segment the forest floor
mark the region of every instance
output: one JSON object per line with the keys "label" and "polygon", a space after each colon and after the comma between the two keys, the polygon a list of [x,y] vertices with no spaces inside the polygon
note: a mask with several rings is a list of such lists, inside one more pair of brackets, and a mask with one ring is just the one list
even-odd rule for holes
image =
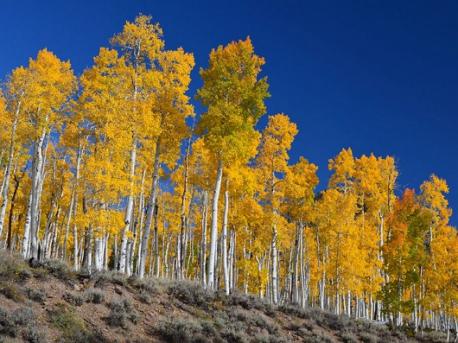
{"label": "forest floor", "polygon": [[361,320],[355,320],[314,309],[303,309],[292,306],[273,307],[257,298],[238,293],[228,296],[221,293],[209,293],[197,284],[189,281],[175,281],[159,279],[147,279],[127,278],[121,274],[109,272],[91,275],[73,273],[63,262],[51,261],[31,267],[19,259],[0,252],[0,342],[188,342],[363,342],[367,343],[386,342],[445,342],[445,335],[437,332],[431,332],[416,336],[410,335],[405,331],[391,331],[386,326]]}

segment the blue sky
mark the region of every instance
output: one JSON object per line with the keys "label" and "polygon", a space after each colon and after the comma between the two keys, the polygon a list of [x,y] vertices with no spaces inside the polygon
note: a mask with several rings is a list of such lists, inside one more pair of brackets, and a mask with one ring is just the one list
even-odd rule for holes
{"label": "blue sky", "polygon": [[198,1],[148,0],[36,1],[4,0],[0,6],[0,77],[4,78],[16,66],[23,65],[42,48],[47,47],[63,59],[70,59],[77,74],[90,65],[100,46],[106,46],[109,38],[121,29],[125,20],[131,20],[139,13],[151,14],[164,27],[166,46],[173,49],[179,46],[195,54],[196,65],[190,95],[201,85],[197,68],[206,65],[209,51],[218,45],[250,36],[258,53],[266,58],[265,74],[269,78],[271,97],[267,102],[269,114],[285,112],[297,123],[300,131],[291,153],[294,162],[301,154],[318,165],[322,187],[328,182],[327,161],[345,147],[352,147],[355,154],[394,155],[400,171],[397,188],[416,187],[433,172],[447,180],[451,189],[449,197],[452,207],[458,207],[458,145],[456,141],[458,118],[458,1],[376,1],[372,0],[350,1]]}

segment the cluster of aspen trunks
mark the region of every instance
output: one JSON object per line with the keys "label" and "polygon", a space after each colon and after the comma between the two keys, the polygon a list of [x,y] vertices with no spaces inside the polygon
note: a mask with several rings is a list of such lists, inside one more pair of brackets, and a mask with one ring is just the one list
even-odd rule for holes
{"label": "cluster of aspen trunks", "polygon": [[[399,189],[396,182],[398,173],[393,157],[353,156],[352,149],[344,149],[328,164],[331,174],[327,188],[317,193],[317,166],[301,157],[293,164],[289,159],[289,150],[299,130],[286,114],[269,115],[265,128],[259,128],[258,121],[267,111],[264,101],[269,96],[267,79],[260,76],[264,59],[256,55],[250,38],[211,50],[208,67],[200,71],[202,85],[196,94],[187,95],[195,57],[182,49],[166,50],[161,27],[151,22],[151,17],[140,15],[111,39],[109,48],[101,48],[92,65],[78,77],[74,75],[69,62],[62,61],[48,50],[42,50],[24,67],[18,67],[6,78],[0,99],[0,234],[2,247],[21,254],[25,259],[61,259],[77,270],[97,271],[114,270],[130,275],[194,280],[211,290],[238,291],[255,294],[275,304],[293,303],[304,307],[313,306],[353,317],[389,322],[393,325],[411,325],[416,330],[431,328],[457,332],[458,297],[458,232],[448,224],[451,213],[446,196],[449,190],[445,180],[433,175],[421,185],[419,191]],[[196,117],[189,96],[195,96],[205,110]]]}

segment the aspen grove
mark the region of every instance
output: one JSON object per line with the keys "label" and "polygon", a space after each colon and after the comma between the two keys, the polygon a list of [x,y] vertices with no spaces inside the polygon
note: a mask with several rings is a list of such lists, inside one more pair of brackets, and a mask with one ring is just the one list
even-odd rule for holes
{"label": "aspen grove", "polygon": [[126,22],[121,32],[113,36],[108,47],[101,48],[92,65],[79,76],[75,75],[69,63],[44,48],[26,65],[14,69],[2,85],[0,99],[0,245],[28,260],[61,259],[78,271],[94,272],[112,270],[142,278],[147,276],[194,280],[210,290],[230,293],[237,291],[255,294],[276,305],[291,303],[304,307],[315,307],[352,317],[388,322],[393,326],[410,325],[416,330],[428,328],[447,331],[458,328],[458,237],[456,229],[448,224],[451,213],[446,196],[449,190],[446,181],[433,175],[416,190],[397,188],[398,171],[393,157],[354,156],[351,149],[344,149],[328,162],[331,176],[326,189],[317,193],[317,166],[301,156],[296,163],[289,162],[289,151],[299,128],[284,114],[269,115],[265,128],[259,128],[258,121],[267,111],[265,99],[269,96],[267,78],[261,76],[264,59],[256,54],[249,38],[218,47],[211,51],[207,67],[199,69],[203,84],[194,96],[205,110],[196,117],[188,92],[194,61],[193,54],[180,49],[167,50],[160,24],[152,23],[150,16],[140,15],[132,22]]}

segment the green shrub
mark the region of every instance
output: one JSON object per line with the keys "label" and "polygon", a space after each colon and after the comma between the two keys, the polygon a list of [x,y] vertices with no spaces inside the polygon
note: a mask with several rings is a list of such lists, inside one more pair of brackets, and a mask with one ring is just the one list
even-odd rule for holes
{"label": "green shrub", "polygon": [[358,343],[359,341],[356,335],[352,332],[345,331],[341,333],[341,337],[344,343]]}
{"label": "green shrub", "polygon": [[15,338],[18,332],[18,329],[16,325],[10,316],[9,313],[2,308],[0,308],[0,334],[7,335]]}
{"label": "green shrub", "polygon": [[102,272],[96,273],[90,277],[94,280],[95,280],[94,285],[95,287],[102,288],[106,286],[106,285],[110,283],[115,285],[126,286],[128,285],[127,278],[125,274],[120,273],[116,271],[104,271]]}
{"label": "green shrub", "polygon": [[0,280],[13,282],[14,281],[22,281],[29,276],[28,266],[24,263],[22,259],[11,254],[11,253],[1,249],[0,254]]}
{"label": "green shrub", "polygon": [[134,310],[132,304],[126,299],[125,299],[121,301],[116,301],[109,304],[110,310],[109,316],[107,318],[107,322],[110,326],[117,327],[121,327],[124,329],[126,329],[128,325],[128,320],[137,325],[138,319],[138,315]]}
{"label": "green shrub", "polygon": [[31,343],[43,343],[47,342],[46,336],[44,332],[40,331],[36,326],[32,325],[29,325],[23,330],[22,335],[24,341]]}
{"label": "green shrub", "polygon": [[58,260],[47,260],[42,263],[42,265],[50,274],[54,276],[60,280],[68,282],[74,280],[76,277],[76,275],[69,267],[65,262]]}
{"label": "green shrub", "polygon": [[379,342],[379,341],[378,337],[371,333],[367,332],[364,332],[360,333],[360,339],[365,343],[375,343]]}
{"label": "green shrub", "polygon": [[71,308],[64,304],[58,304],[55,308],[51,309],[49,313],[51,323],[58,329],[61,331],[62,337],[61,337],[63,342],[74,343],[95,342],[94,338],[94,334],[88,330],[83,320],[77,316]]}
{"label": "green shrub", "polygon": [[10,314],[5,310],[0,308],[0,334],[6,335],[12,337],[17,337],[21,331],[24,339],[29,342],[44,342],[42,335],[39,338],[38,335],[31,335],[30,331],[35,328],[35,317],[33,311],[29,308],[19,308]]}
{"label": "green shrub", "polygon": [[192,306],[196,306],[204,308],[208,308],[209,303],[213,302],[214,296],[211,292],[206,290],[200,285],[194,282],[186,281],[179,281],[172,284],[169,289],[169,294],[170,294],[179,300],[184,303]]}
{"label": "green shrub", "polygon": [[170,319],[160,322],[156,329],[156,333],[160,335],[165,340],[168,342],[173,343],[216,342],[222,341],[221,337],[215,337],[215,332],[211,323],[206,322],[202,323],[194,319],[185,319],[178,318],[176,319]]}
{"label": "green shrub", "polygon": [[29,299],[38,303],[43,304],[47,296],[44,290],[39,289],[27,288],[26,290],[26,294]]}
{"label": "green shrub", "polygon": [[149,293],[152,295],[161,294],[169,285],[171,281],[157,278],[146,278],[142,279],[135,277],[128,277],[128,283],[134,288],[144,293]]}
{"label": "green shrub", "polygon": [[146,292],[145,291],[141,291],[138,296],[138,300],[142,302],[143,303],[147,304],[151,304],[152,302],[151,296]]}
{"label": "green shrub", "polygon": [[86,302],[97,304],[100,304],[104,302],[104,295],[103,291],[93,288],[89,288],[91,289],[86,290],[84,294],[84,295]]}
{"label": "green shrub", "polygon": [[23,308],[19,308],[12,312],[10,316],[11,320],[17,325],[23,326],[28,324],[32,322],[35,318],[35,317],[33,312],[31,308],[25,307]]}
{"label": "green shrub", "polygon": [[237,291],[235,291],[228,296],[224,294],[219,293],[218,295],[219,299],[221,299],[225,305],[232,306],[240,306],[247,310],[256,309],[265,312],[270,315],[272,315],[273,310],[272,306],[263,299]]}
{"label": "green shrub", "polygon": [[84,301],[83,297],[82,296],[78,294],[74,294],[70,292],[65,292],[63,296],[63,299],[67,301],[70,304],[75,306],[79,306],[83,305]]}
{"label": "green shrub", "polygon": [[7,298],[16,302],[23,302],[24,298],[19,289],[19,287],[11,282],[5,282],[0,285],[0,294],[2,294]]}

